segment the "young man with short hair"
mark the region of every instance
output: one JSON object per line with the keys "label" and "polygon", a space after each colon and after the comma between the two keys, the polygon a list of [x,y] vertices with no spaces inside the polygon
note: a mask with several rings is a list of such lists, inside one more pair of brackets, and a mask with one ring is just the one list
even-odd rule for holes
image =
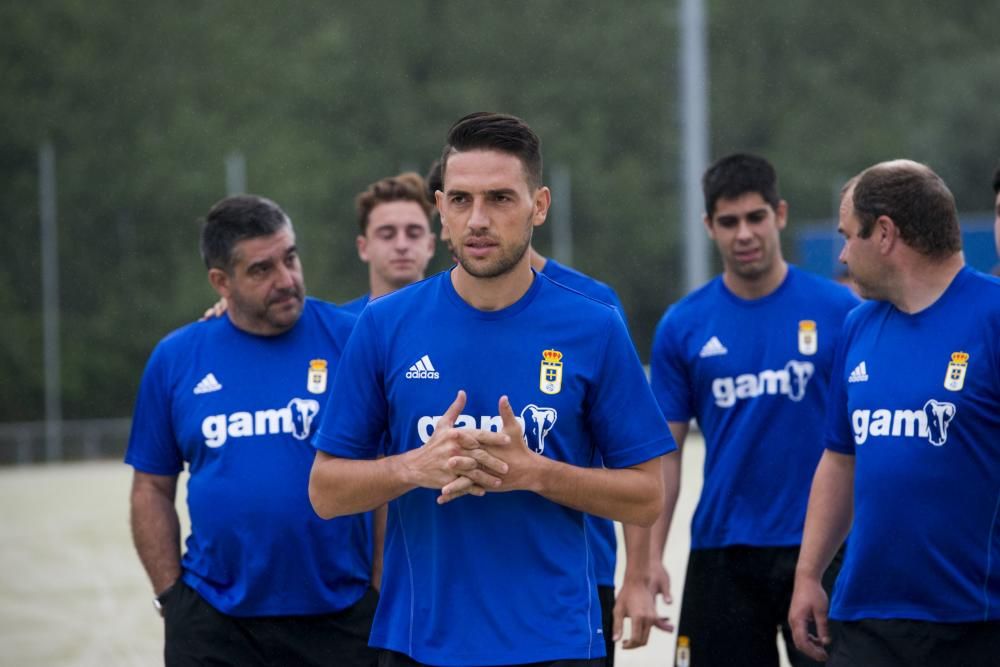
{"label": "young man with short hair", "polygon": [[407,172],[396,176],[380,179],[358,194],[355,201],[360,232],[356,240],[359,258],[368,265],[370,292],[341,306],[358,315],[371,299],[377,298],[424,278],[426,270],[435,250],[435,239],[430,226],[430,218],[432,207],[425,197],[425,183],[416,172]]}
{"label": "young man with short hair", "polygon": [[[545,222],[551,195],[542,184],[539,139],[521,119],[499,114],[471,114],[452,126],[442,159],[444,189],[436,199],[458,260],[455,269],[372,302],[363,312],[333,386],[351,394],[328,413],[315,440],[318,450],[309,491],[318,514],[333,517],[390,502],[383,591],[371,643],[384,649],[381,665],[504,665],[537,663],[569,667],[602,665],[605,647],[584,512],[649,526],[663,501],[661,456],[673,448],[621,318],[612,308],[533,273],[528,253],[533,228]],[[374,459],[381,433],[389,431],[387,457]],[[606,468],[590,468],[595,449],[602,454]]]}
{"label": "young man with short hair", "polygon": [[[678,446],[682,447],[692,418],[696,419],[705,439],[704,484],[691,527],[691,548],[680,615],[677,664],[731,665],[778,667],[777,634],[779,629],[792,646],[786,620],[811,475],[822,452],[819,442],[836,341],[846,313],[858,303],[847,288],[790,266],[781,255],[780,234],[787,224],[788,204],[779,197],[775,170],[767,160],[755,155],[733,154],[716,161],[704,174],[705,228],[722,256],[723,274],[671,306],[656,329],[651,360],[651,385]],[[669,595],[670,581],[660,559],[677,499],[669,495],[663,515],[653,528],[653,594]],[[668,457],[664,470],[670,489],[680,474],[680,457]],[[806,657],[791,648],[788,659],[795,666],[810,664]]]}
{"label": "young man with short hair", "polygon": [[[984,667],[996,665],[1000,650],[1000,385],[1000,282],[965,266],[955,200],[943,181],[928,166],[903,159],[871,166],[847,183],[842,200],[838,230],[846,241],[840,255],[867,301],[848,316],[837,352],[823,455],[814,476],[789,618],[799,649],[831,666],[893,667],[920,664]],[[850,530],[846,553],[831,603],[819,579]],[[828,611],[839,627],[828,628]]]}

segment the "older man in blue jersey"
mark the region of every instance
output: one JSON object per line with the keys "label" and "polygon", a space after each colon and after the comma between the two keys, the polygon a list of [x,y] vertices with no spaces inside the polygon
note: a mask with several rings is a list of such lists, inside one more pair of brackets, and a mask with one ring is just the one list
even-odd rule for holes
{"label": "older man in blue jersey", "polygon": [[[308,442],[326,407],[331,379],[356,318],[333,305],[307,298],[292,222],[273,201],[245,194],[222,200],[209,211],[200,243],[210,283],[229,306],[225,316],[191,324],[168,335],[155,348],[142,379],[125,460],[135,468],[131,500],[131,524],[136,549],[153,585],[156,606],[165,620],[165,661],[167,665],[374,665],[377,657],[367,644],[377,596],[372,587],[373,548],[370,516],[354,515],[327,522],[314,516],[306,493],[314,451]],[[192,529],[182,558],[175,494],[178,475],[186,465],[190,474],[187,497]]]}
{"label": "older man in blue jersey", "polygon": [[[343,515],[390,502],[382,594],[371,641],[384,650],[381,665],[601,665],[605,651],[591,552],[587,542],[584,512],[647,526],[656,518],[663,495],[660,456],[673,449],[620,316],[610,307],[532,272],[528,252],[533,228],[544,222],[551,195],[541,183],[541,155],[537,136],[518,118],[497,114],[471,114],[452,126],[443,156],[444,189],[437,202],[458,260],[455,269],[372,302],[362,314],[334,383],[352,395],[332,406],[314,442],[319,449],[310,486],[314,507],[321,516]],[[389,431],[387,457],[375,459],[382,432]],[[591,467],[595,450],[601,452],[606,468]]]}
{"label": "older man in blue jersey", "polygon": [[[691,547],[678,630],[677,664],[778,667],[777,633],[780,629],[791,647],[791,632],[785,623],[811,475],[822,452],[819,440],[836,340],[846,313],[858,303],[847,288],[789,265],[781,255],[780,234],[787,224],[788,205],[778,194],[776,171],[768,161],[756,155],[736,154],[720,158],[704,173],[705,227],[722,256],[723,274],[670,307],[656,329],[651,360],[652,387],[679,447],[685,442],[690,418],[696,418],[705,439],[704,484],[691,527]],[[664,514],[653,528],[653,542],[662,553],[677,497],[669,496]],[[669,596],[669,577],[659,561],[654,563],[653,592]],[[671,479],[679,478],[680,457],[667,457],[664,473]],[[788,657],[794,666],[812,663],[792,648]]]}
{"label": "older man in blue jersey", "polygon": [[[841,200],[839,230],[846,242],[840,255],[867,301],[848,316],[837,352],[823,455],[814,477],[789,619],[799,649],[832,666],[899,667],[914,665],[996,666],[1000,650],[1000,348],[1000,282],[965,266],[955,201],[944,182],[929,167],[905,159],[875,164],[850,181]],[[818,581],[849,531],[846,556],[830,603]],[[828,616],[841,622],[832,632],[828,626]]]}

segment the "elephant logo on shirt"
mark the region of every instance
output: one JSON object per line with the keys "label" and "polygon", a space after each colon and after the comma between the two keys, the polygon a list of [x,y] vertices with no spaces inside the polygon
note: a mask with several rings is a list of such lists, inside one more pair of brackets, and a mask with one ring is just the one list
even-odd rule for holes
{"label": "elephant logo on shirt", "polygon": [[542,455],[545,445],[545,437],[551,430],[557,419],[557,410],[550,408],[540,407],[533,404],[529,404],[524,407],[520,415],[524,425],[524,436],[527,446],[537,453]]}
{"label": "elephant logo on shirt", "polygon": [[929,442],[933,445],[939,447],[945,444],[947,437],[947,429],[954,417],[957,410],[954,404],[946,402],[940,402],[930,398],[923,407],[926,418],[927,429]]}
{"label": "elephant logo on shirt", "polygon": [[319,404],[316,400],[310,399],[293,398],[289,403],[287,407],[291,415],[292,429],[292,434],[296,439],[303,440],[307,439],[310,434],[312,421],[319,411]]}

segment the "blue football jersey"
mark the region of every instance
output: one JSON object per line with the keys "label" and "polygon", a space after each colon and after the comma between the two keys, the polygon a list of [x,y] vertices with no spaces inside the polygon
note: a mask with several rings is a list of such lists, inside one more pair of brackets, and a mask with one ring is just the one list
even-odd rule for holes
{"label": "blue football jersey", "polygon": [[153,351],[141,382],[125,461],[141,472],[160,475],[177,475],[187,463],[190,475],[187,496],[191,527],[182,561],[183,579],[219,611],[238,616],[261,616],[329,613],[353,605],[367,589],[372,572],[371,515],[356,515],[323,522],[313,511],[308,496],[308,481],[315,452],[309,441],[327,404],[334,371],[356,319],[333,305],[307,298],[301,317],[292,329],[278,336],[257,336],[236,328],[227,316],[189,325],[166,336]]}
{"label": "blue football jersey", "polygon": [[[617,544],[614,522],[604,518],[586,514],[588,537],[593,551],[597,583],[601,586],[614,586]],[[574,269],[564,266],[549,257],[540,273],[556,282],[616,308],[627,327],[627,318],[623,307],[615,291],[609,286]],[[594,467],[600,467],[604,464],[598,455],[594,462]]]}
{"label": "blue football jersey", "polygon": [[361,311],[367,306],[370,300],[370,294],[366,294],[349,301],[342,304],[339,306],[344,310],[355,315],[360,315]]}
{"label": "blue football jersey", "polygon": [[951,623],[1000,620],[1000,281],[965,267],[935,304],[915,314],[903,313],[887,302],[867,302],[849,316],[837,362],[826,443],[830,450],[855,456],[854,522],[832,600],[831,616],[838,619],[901,618]]}
{"label": "blue football jersey", "polygon": [[[495,312],[478,311],[458,297],[448,271],[372,302],[362,314],[339,366],[333,389],[334,402],[326,413],[313,444],[336,457],[374,459],[383,431],[387,429],[389,456],[419,447],[431,438],[437,421],[462,388],[469,398],[456,426],[501,430],[497,401],[504,394],[523,423],[527,446],[539,455],[587,468],[598,450],[609,468],[632,467],[674,449],[621,319],[614,309],[538,275],[525,295],[511,306]],[[436,665],[497,665],[604,656],[604,646],[594,570],[583,514],[529,492],[490,493],[484,498],[464,497],[445,505],[436,505],[438,490],[416,489],[389,503],[382,593],[371,637],[372,645],[404,653],[421,662]]]}
{"label": "blue football jersey", "polygon": [[703,488],[692,523],[692,548],[719,548],[733,545],[766,546],[792,546],[800,544],[811,479],[822,452],[822,437],[828,389],[836,343],[846,314],[859,302],[847,288],[790,266],[785,279],[775,291],[762,298],[747,301],[731,293],[720,276],[678,302],[662,318],[655,333],[651,363],[651,385],[667,420],[685,422],[694,417],[703,433],[706,447]]}

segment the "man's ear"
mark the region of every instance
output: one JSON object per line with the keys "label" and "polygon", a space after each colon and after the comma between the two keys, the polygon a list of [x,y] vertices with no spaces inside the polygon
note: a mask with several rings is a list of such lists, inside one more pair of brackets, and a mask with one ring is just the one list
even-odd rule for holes
{"label": "man's ear", "polygon": [[879,251],[883,254],[888,254],[900,238],[900,232],[898,227],[890,217],[884,215],[877,218],[874,225],[875,227],[874,234],[877,234]]}
{"label": "man's ear", "polygon": [[208,272],[208,279],[212,287],[217,293],[221,297],[225,299],[229,299],[231,292],[230,281],[230,277],[224,270],[217,268],[211,268]]}
{"label": "man's ear", "polygon": [[533,226],[537,227],[543,224],[546,220],[548,211],[551,205],[551,193],[549,188],[545,186],[541,186],[536,191],[534,197],[534,203]]}
{"label": "man's ear", "polygon": [[356,238],[356,246],[359,258],[362,262],[367,263],[369,260],[367,253],[367,240],[366,236],[362,235],[358,235]]}

